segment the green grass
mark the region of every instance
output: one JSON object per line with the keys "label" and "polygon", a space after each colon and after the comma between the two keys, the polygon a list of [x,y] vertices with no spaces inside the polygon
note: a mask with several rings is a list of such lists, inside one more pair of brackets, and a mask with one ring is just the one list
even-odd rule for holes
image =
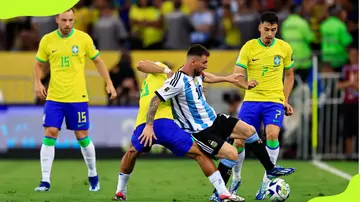
{"label": "green grass", "polygon": [[354,162],[342,161],[325,161],[325,163],[335,168],[345,172],[353,176],[359,173],[358,163],[353,161]]}
{"label": "green grass", "polygon": [[[40,181],[40,163],[37,161],[22,161],[0,161],[0,202],[7,201],[62,202],[77,202],[110,201],[115,192],[119,167],[119,161],[110,161],[98,160],[98,171],[101,182],[101,190],[95,194],[88,191],[87,170],[83,161],[77,160],[71,161],[55,160],[52,172],[52,188],[50,192],[42,193],[38,193],[33,191]],[[128,197],[129,201],[151,201],[155,202],[168,201],[179,201],[206,202],[213,189],[209,181],[202,173],[196,162],[191,160],[144,160],[140,159],[137,163],[134,171],[130,179],[128,189]],[[315,167],[311,163],[304,161],[278,161],[283,166],[292,166],[297,169],[294,174],[283,178],[291,185],[291,193],[288,202],[305,202],[314,197],[321,195],[333,195],[343,192],[348,185],[348,181]],[[245,160],[244,167],[242,172],[243,180],[243,184],[239,190],[240,195],[246,198],[247,202],[255,201],[253,198],[263,176],[263,170],[261,165],[258,161],[250,160]],[[352,173],[356,172],[354,168],[358,169],[355,162],[344,167]]]}

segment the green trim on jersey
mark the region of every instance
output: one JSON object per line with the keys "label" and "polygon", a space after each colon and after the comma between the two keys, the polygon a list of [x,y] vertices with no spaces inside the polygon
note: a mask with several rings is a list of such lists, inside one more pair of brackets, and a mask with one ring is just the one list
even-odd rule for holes
{"label": "green trim on jersey", "polygon": [[42,63],[46,63],[46,61],[42,60],[38,57],[36,55],[36,60],[37,60]]}
{"label": "green trim on jersey", "polygon": [[100,54],[100,50],[96,55],[90,58],[92,60],[93,60]]}
{"label": "green trim on jersey", "polygon": [[[257,40],[262,47],[268,47],[264,44],[263,44],[259,36],[258,40]],[[276,39],[275,37],[269,47],[271,47],[275,44],[276,40]]]}
{"label": "green trim on jersey", "polygon": [[74,32],[74,28],[73,27],[70,33],[68,33],[70,34],[65,37],[63,37],[59,31],[59,29],[56,30],[57,35],[61,38],[68,38],[72,36]]}
{"label": "green trim on jersey", "polygon": [[294,62],[293,62],[288,66],[284,68],[287,69],[287,70],[292,68],[294,66]]}
{"label": "green trim on jersey", "polygon": [[237,63],[236,64],[236,65],[245,69],[247,69],[247,66],[243,64]]}

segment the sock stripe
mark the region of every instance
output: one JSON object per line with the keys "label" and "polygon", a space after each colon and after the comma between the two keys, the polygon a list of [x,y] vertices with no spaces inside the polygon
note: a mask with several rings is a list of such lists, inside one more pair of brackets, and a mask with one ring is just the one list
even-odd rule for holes
{"label": "sock stripe", "polygon": [[276,148],[272,148],[267,145],[266,146],[267,148],[271,150],[275,150],[279,148],[279,144]]}
{"label": "sock stripe", "polygon": [[267,140],[266,143],[266,145],[268,148],[273,150],[278,148],[279,146],[279,141],[277,140]]}
{"label": "sock stripe", "polygon": [[83,146],[83,148],[88,146],[89,145],[91,141],[89,137],[87,135],[87,137],[80,139],[78,139],[78,143],[79,143],[82,148]]}
{"label": "sock stripe", "polygon": [[44,136],[43,140],[43,144],[47,146],[54,146],[56,142],[57,139],[52,137]]}

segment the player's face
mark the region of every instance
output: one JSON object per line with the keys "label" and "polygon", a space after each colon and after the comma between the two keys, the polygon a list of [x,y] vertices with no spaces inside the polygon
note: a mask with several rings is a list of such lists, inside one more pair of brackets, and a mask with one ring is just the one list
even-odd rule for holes
{"label": "player's face", "polygon": [[267,22],[265,22],[259,25],[259,30],[261,35],[261,39],[264,44],[267,45],[271,44],[276,34],[278,28],[278,24],[271,24]]}
{"label": "player's face", "polygon": [[203,70],[207,69],[208,63],[208,57],[204,55],[200,57],[196,57],[194,58],[192,63],[194,68],[194,76],[200,76]]}
{"label": "player's face", "polygon": [[74,13],[72,11],[68,11],[60,14],[56,17],[56,21],[59,26],[60,32],[66,35],[70,33],[73,27],[74,23]]}

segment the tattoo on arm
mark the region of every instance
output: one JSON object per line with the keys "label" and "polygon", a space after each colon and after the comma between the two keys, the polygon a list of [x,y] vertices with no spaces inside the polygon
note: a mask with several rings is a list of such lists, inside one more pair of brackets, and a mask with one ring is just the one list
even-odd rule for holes
{"label": "tattoo on arm", "polygon": [[150,106],[147,113],[146,120],[146,124],[152,124],[154,120],[155,115],[159,105],[161,102],[161,101],[159,97],[155,95],[152,99],[150,105]]}

